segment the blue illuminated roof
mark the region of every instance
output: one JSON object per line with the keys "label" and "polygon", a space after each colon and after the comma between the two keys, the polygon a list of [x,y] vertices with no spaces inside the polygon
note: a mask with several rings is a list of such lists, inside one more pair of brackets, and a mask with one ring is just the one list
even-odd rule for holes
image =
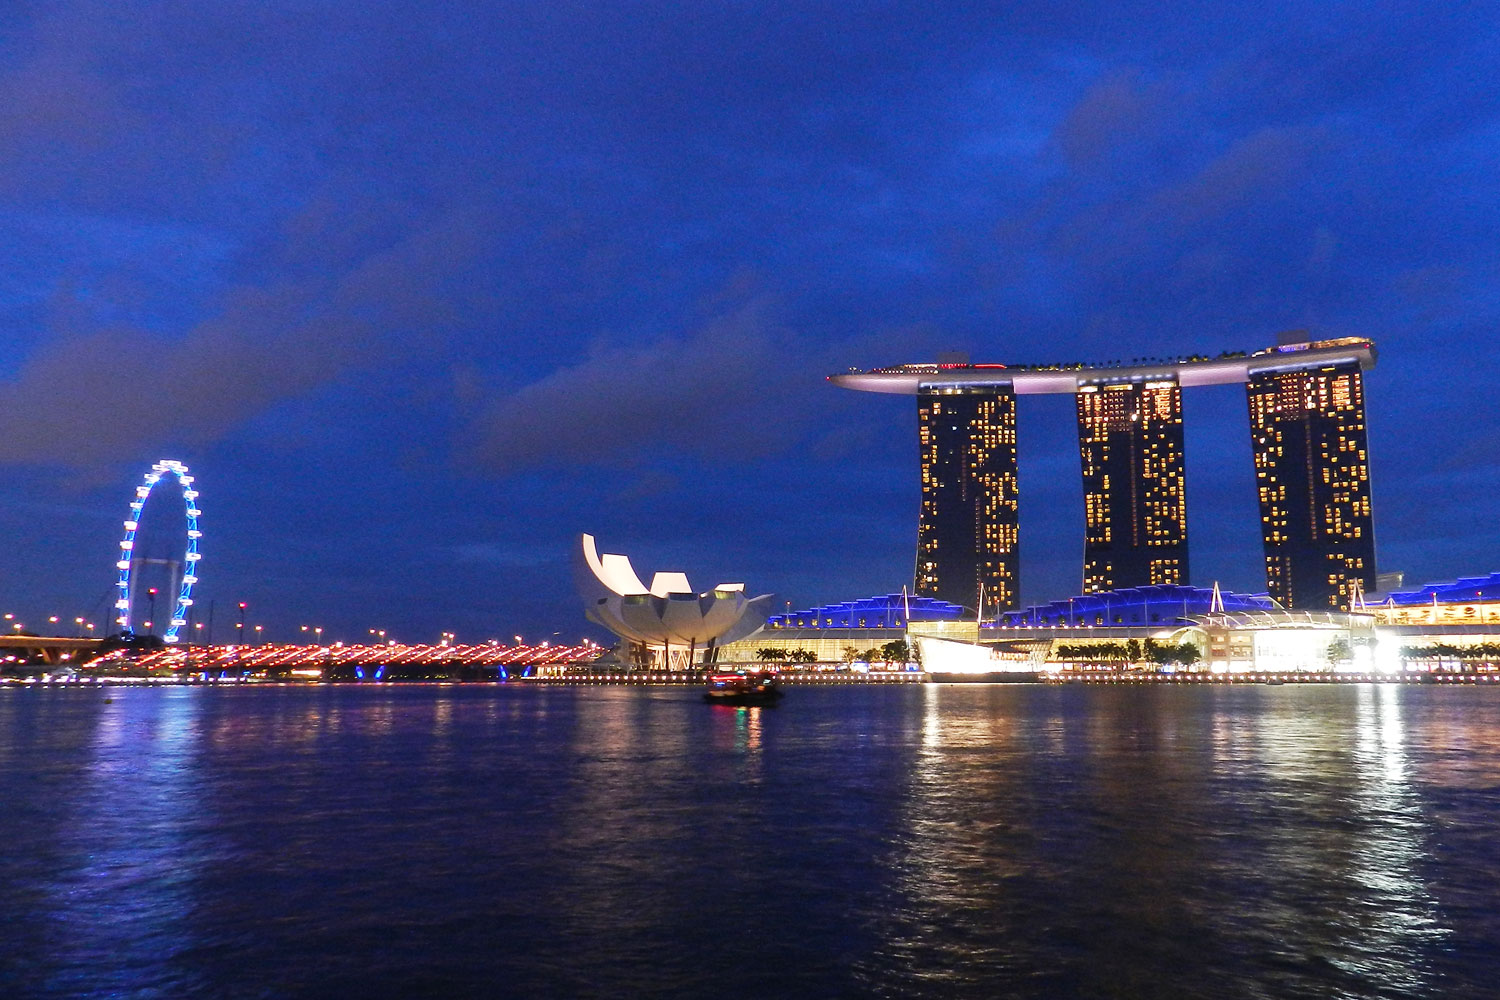
{"label": "blue illuminated roof", "polygon": [[[1213,605],[1213,590],[1183,585],[1152,585],[1077,596],[1000,614],[995,626],[1050,625],[1142,625],[1186,622],[1193,617],[1209,614]],[[1221,598],[1225,612],[1277,610],[1280,606],[1266,594],[1242,594],[1221,590]]]}
{"label": "blue illuminated roof", "polygon": [[1486,576],[1461,578],[1453,582],[1428,584],[1417,590],[1390,594],[1388,599],[1397,605],[1406,605],[1431,603],[1435,600],[1441,603],[1459,603],[1467,601],[1500,599],[1500,573],[1492,573]]}
{"label": "blue illuminated roof", "polygon": [[771,616],[766,624],[768,628],[899,628],[905,627],[906,608],[910,607],[911,619],[915,621],[956,620],[963,616],[964,610],[961,606],[932,598],[896,593]]}

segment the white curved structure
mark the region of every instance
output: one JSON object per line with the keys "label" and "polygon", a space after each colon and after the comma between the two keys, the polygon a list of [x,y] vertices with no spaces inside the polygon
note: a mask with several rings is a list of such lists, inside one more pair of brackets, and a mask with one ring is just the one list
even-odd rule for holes
{"label": "white curved structure", "polygon": [[771,610],[774,594],[746,598],[743,583],[720,584],[703,594],[695,593],[682,572],[657,572],[648,588],[641,581],[626,555],[598,553],[594,536],[583,533],[575,565],[578,588],[586,603],[586,617],[622,638],[651,647],[709,647],[747,637],[763,625]]}

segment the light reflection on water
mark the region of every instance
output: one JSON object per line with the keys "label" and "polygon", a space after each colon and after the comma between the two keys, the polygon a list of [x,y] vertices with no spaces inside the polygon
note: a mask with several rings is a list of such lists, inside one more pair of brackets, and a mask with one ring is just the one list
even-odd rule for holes
{"label": "light reflection on water", "polygon": [[1363,687],[1095,689],[1003,685],[793,690],[778,708],[723,709],[681,689],[359,688],[194,689],[0,692],[0,996],[724,996],[726,985],[751,996],[1003,997],[1008,996],[1489,997],[1500,974],[1500,862],[1492,830],[1500,795],[1500,698],[1482,689]]}
{"label": "light reflection on water", "polygon": [[199,699],[181,688],[144,698],[124,693],[101,706],[91,738],[80,746],[85,765],[58,806],[57,824],[49,846],[62,860],[38,886],[46,895],[44,913],[47,926],[30,960],[54,969],[54,986],[82,991],[131,992],[144,972],[151,979],[162,958],[174,967],[155,987],[164,993],[195,993],[206,985],[191,964],[176,961],[194,946],[190,915],[194,907],[195,869],[211,860],[198,852],[182,849],[195,824],[209,819],[194,774],[202,743],[198,723]]}

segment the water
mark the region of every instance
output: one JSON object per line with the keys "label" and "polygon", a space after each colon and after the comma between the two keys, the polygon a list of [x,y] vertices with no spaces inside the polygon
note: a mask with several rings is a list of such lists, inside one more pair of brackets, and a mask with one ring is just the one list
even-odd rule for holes
{"label": "water", "polygon": [[705,707],[688,690],[388,686],[226,689],[0,690],[0,996],[9,997],[1159,997],[1494,997],[1500,988],[1500,690],[1392,687],[1069,688],[1007,685],[793,690],[777,709]]}

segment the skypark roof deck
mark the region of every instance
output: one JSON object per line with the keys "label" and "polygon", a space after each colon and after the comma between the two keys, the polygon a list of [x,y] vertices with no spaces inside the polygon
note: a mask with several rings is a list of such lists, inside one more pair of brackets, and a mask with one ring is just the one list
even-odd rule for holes
{"label": "skypark roof deck", "polygon": [[1071,364],[1016,366],[993,364],[912,364],[827,376],[832,384],[860,391],[915,395],[923,389],[955,389],[1011,386],[1016,394],[1059,394],[1076,392],[1080,386],[1125,382],[1175,381],[1183,387],[1244,383],[1254,374],[1275,371],[1294,371],[1355,360],[1364,371],[1375,365],[1375,349],[1365,338],[1342,338],[1280,345],[1250,354],[1227,354],[1212,358],[1199,356],[1129,364]]}

